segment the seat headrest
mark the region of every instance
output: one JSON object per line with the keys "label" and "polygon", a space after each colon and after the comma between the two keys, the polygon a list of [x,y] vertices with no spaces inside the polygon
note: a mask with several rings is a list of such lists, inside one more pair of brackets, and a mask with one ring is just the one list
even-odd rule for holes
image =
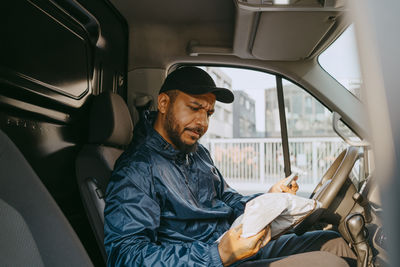
{"label": "seat headrest", "polygon": [[91,109],[90,117],[89,140],[90,143],[98,143],[119,146],[128,145],[132,139],[133,133],[133,125],[128,107],[122,97],[112,92],[104,92],[99,95],[94,97]]}

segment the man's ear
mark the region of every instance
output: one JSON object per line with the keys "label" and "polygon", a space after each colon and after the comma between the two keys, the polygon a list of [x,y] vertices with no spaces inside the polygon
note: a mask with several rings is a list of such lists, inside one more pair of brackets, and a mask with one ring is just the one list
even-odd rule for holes
{"label": "man's ear", "polygon": [[158,97],[158,112],[162,113],[160,114],[165,114],[167,112],[170,101],[170,97],[166,94],[164,93],[160,93]]}

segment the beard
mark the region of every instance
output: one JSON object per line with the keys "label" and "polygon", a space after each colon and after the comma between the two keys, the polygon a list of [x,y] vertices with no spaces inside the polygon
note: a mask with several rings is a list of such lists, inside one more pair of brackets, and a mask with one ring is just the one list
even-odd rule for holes
{"label": "beard", "polygon": [[176,121],[176,119],[172,111],[172,108],[169,108],[166,115],[166,119],[165,130],[172,143],[176,146],[177,149],[185,154],[196,151],[198,146],[198,142],[196,139],[195,143],[191,144],[187,144],[183,142],[180,136],[183,131],[188,130],[194,131],[198,133],[201,137],[204,133],[204,129],[202,127],[190,128],[184,128],[182,132],[180,132],[180,130]]}

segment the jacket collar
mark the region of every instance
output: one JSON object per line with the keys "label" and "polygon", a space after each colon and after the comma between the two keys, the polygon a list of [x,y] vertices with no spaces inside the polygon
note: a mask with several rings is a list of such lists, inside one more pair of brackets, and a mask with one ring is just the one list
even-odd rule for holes
{"label": "jacket collar", "polygon": [[153,125],[157,116],[157,111],[148,111],[148,110],[143,113],[144,126],[146,131],[147,138],[146,136],[146,142],[148,146],[149,146],[159,153],[165,157],[172,159],[177,160],[184,162],[185,160],[188,161],[188,155],[181,152],[181,151],[177,150],[160,135],[153,127]]}

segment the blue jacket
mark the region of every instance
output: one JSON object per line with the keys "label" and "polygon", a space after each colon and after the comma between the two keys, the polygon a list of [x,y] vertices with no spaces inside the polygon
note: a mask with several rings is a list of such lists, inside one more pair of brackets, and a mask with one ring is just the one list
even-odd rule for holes
{"label": "blue jacket", "polygon": [[244,197],[228,186],[213,162],[207,149],[200,145],[195,153],[183,154],[176,150],[155,131],[152,126],[155,114],[146,113],[142,125],[143,129],[134,129],[143,135],[142,142],[136,142],[123,153],[117,162],[106,192],[105,223],[105,245],[108,258],[108,266],[222,266],[215,240],[229,228],[234,219],[243,213],[245,203],[255,196]]}

